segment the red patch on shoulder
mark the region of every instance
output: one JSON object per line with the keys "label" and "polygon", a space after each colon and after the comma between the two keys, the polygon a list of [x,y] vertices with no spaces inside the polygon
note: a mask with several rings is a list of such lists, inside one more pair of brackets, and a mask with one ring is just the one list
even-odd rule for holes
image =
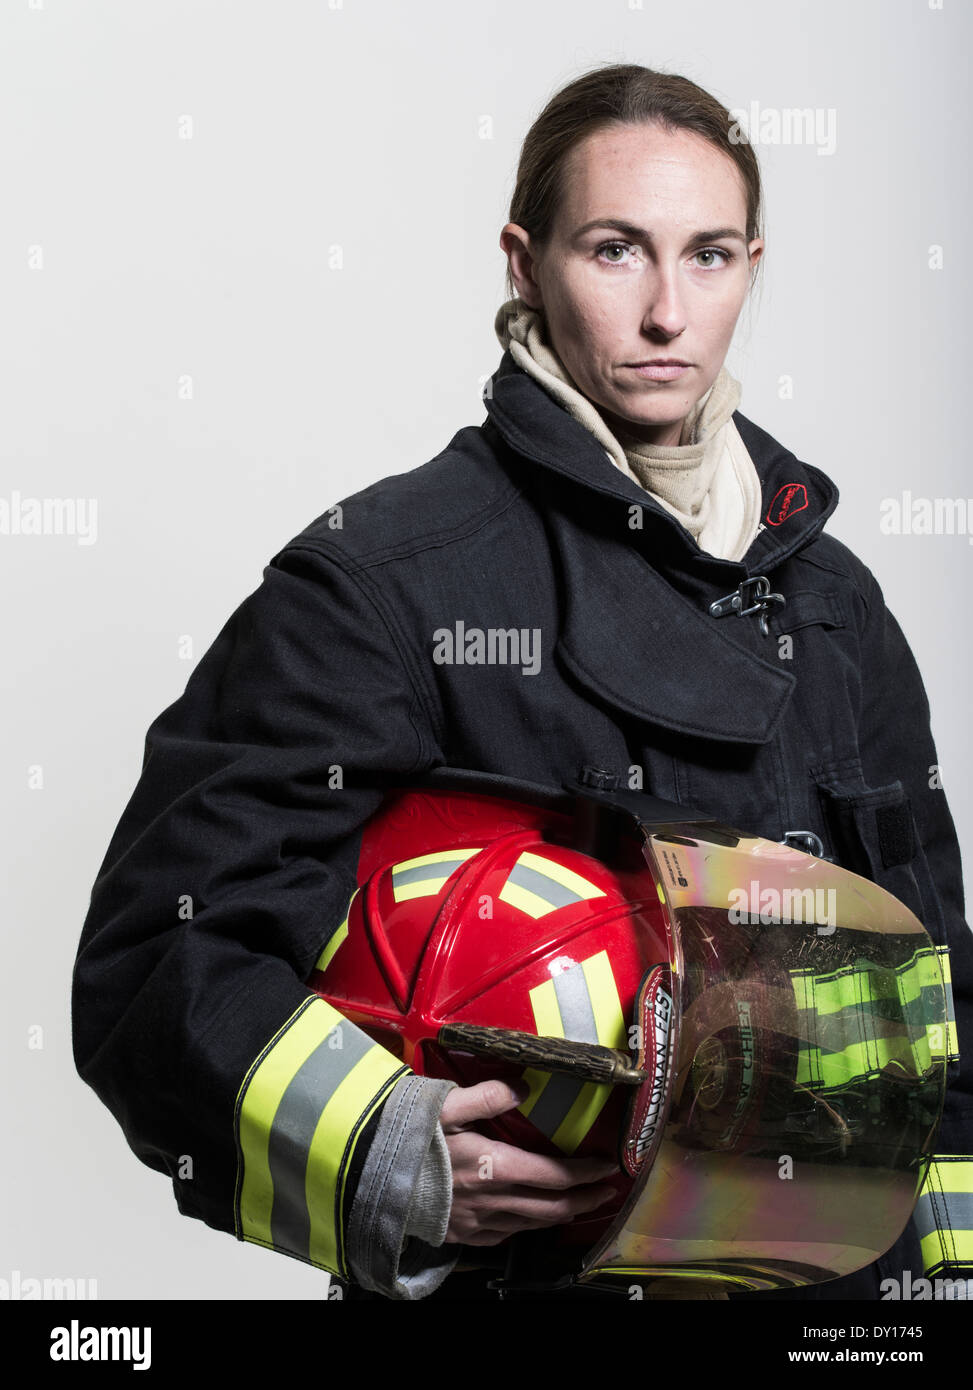
{"label": "red patch on shoulder", "polygon": [[766,516],[767,523],[774,526],[779,525],[793,513],[807,508],[809,504],[805,485],[798,483],[792,483],[782,486],[777,492],[768,509]]}

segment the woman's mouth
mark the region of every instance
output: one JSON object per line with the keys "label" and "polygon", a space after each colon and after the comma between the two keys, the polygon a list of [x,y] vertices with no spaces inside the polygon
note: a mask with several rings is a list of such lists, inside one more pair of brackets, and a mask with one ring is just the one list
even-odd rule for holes
{"label": "woman's mouth", "polygon": [[681,361],[660,361],[658,362],[650,362],[638,365],[628,363],[628,369],[632,370],[645,379],[660,381],[668,381],[677,379],[690,369],[692,365]]}

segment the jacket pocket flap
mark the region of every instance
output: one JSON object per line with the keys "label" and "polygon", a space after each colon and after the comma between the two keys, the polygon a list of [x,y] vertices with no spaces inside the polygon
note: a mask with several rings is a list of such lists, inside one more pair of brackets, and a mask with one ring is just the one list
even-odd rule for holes
{"label": "jacket pocket flap", "polygon": [[770,630],[776,633],[791,633],[808,626],[817,624],[832,628],[846,627],[840,599],[837,593],[806,590],[787,594],[784,606],[775,611],[769,622]]}

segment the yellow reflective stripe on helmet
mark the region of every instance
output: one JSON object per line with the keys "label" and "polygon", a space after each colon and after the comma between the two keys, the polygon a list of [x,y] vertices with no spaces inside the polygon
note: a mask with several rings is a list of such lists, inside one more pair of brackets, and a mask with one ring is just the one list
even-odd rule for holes
{"label": "yellow reflective stripe on helmet", "polygon": [[392,878],[393,898],[396,903],[421,897],[438,895],[454,872],[472,856],[481,852],[482,847],[477,846],[434,852],[405,861],[392,867]]}
{"label": "yellow reflective stripe on helmet", "polygon": [[356,886],[348,901],[344,919],[332,935],[322,950],[312,969],[324,973],[339,948],[348,937],[348,925],[352,906],[360,888]]}
{"label": "yellow reflective stripe on helmet", "polygon": [[[598,1033],[597,1041],[604,1046],[622,1049],[627,1048],[627,1032],[618,993],[607,952],[603,951],[583,963]],[[566,1153],[573,1153],[595,1122],[612,1093],[612,1086],[585,1082],[580,1094],[558,1129],[552,1136],[553,1142]]]}
{"label": "yellow reflective stripe on helmet", "polygon": [[345,1174],[358,1136],[365,1122],[398,1078],[409,1070],[326,1002],[313,996],[299,1007],[252,1064],[238,1094],[236,1112],[238,1163],[236,1226],[239,1238],[290,1254],[338,1274],[344,1274],[341,1208]]}
{"label": "yellow reflective stripe on helmet", "polygon": [[503,901],[536,919],[569,904],[605,895],[604,891],[576,872],[547,857],[524,851],[512,867],[498,897]]}
{"label": "yellow reflective stripe on helmet", "polygon": [[925,1277],[955,1265],[973,1266],[973,1155],[938,1155],[933,1158],[914,1213],[914,1218],[920,1239]]}
{"label": "yellow reflective stripe on helmet", "polygon": [[[602,951],[582,962],[572,962],[569,968],[530,991],[537,1036],[567,1037],[579,1041],[595,1042],[614,1048],[626,1048],[627,1040],[625,1021],[607,950]],[[562,1074],[549,1074],[531,1068],[524,1074],[532,1090],[519,1108],[564,1152],[573,1153],[591,1128],[612,1093],[612,1086],[578,1081]]]}
{"label": "yellow reflective stripe on helmet", "polygon": [[346,939],[348,935],[348,917],[342,923],[337,929],[322,952],[314,968],[319,972],[324,973],[337,951]]}
{"label": "yellow reflective stripe on helmet", "polygon": [[[530,991],[530,995],[537,1036],[564,1037],[564,1032],[553,981],[547,980]],[[535,1104],[551,1077],[550,1073],[528,1067],[523,1074],[523,1078],[531,1086],[528,1095],[517,1109],[528,1118]]]}
{"label": "yellow reflective stripe on helmet", "polygon": [[348,937],[348,915],[333,934],[315,964],[314,969],[320,973],[324,973],[339,948]]}

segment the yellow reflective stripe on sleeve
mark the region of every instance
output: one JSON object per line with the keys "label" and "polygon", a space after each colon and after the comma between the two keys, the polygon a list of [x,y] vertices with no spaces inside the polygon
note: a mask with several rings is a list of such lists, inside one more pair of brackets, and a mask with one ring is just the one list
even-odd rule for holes
{"label": "yellow reflective stripe on sleeve", "polygon": [[[361,1058],[335,1090],[321,1115],[308,1150],[306,1197],[310,1220],[309,1255],[311,1263],[331,1269],[336,1257],[338,1227],[333,1218],[341,1209],[336,1200],[339,1195],[339,1177],[343,1179],[347,1166],[343,1152],[336,1147],[335,1137],[355,1135],[387,1092],[389,1079],[402,1071],[393,1056],[377,1045]],[[370,1097],[363,1112],[362,1101],[364,1096]]]}
{"label": "yellow reflective stripe on sleeve", "polygon": [[946,1043],[946,1056],[948,1061],[958,1061],[960,1057],[958,1046],[958,1038],[955,1020],[955,1008],[952,988],[951,971],[951,961],[948,945],[937,946],[938,956],[942,971],[942,980],[945,991],[947,1008]]}
{"label": "yellow reflective stripe on sleeve", "polygon": [[913,1216],[920,1240],[925,1277],[929,1277],[939,1271],[955,1265],[973,1266],[973,1155],[938,1155],[933,1158]]}
{"label": "yellow reflective stripe on sleeve", "polygon": [[341,1204],[345,1174],[361,1128],[397,1079],[409,1070],[323,1000],[311,997],[291,1016],[251,1066],[237,1098],[238,1183],[237,1233],[240,1238],[281,1251],[339,1274],[344,1274]]}
{"label": "yellow reflective stripe on sleeve", "polygon": [[941,959],[932,948],[922,948],[895,971],[878,969],[865,962],[827,975],[815,975],[810,972],[792,972],[799,1008],[814,1008],[819,1017],[825,1017],[850,1007],[858,1007],[865,1001],[878,1004],[885,1000],[898,1000],[908,1018],[908,1005],[917,1003],[923,989],[940,989],[944,983],[940,963]]}
{"label": "yellow reflective stripe on sleeve", "polygon": [[951,959],[948,946],[943,945],[936,947],[942,971],[944,983],[948,986],[951,993]]}
{"label": "yellow reflective stripe on sleeve", "polygon": [[800,1007],[813,1007],[818,1017],[823,1018],[839,1013],[849,1008],[859,1008],[865,1000],[895,999],[899,997],[892,972],[887,972],[889,979],[878,981],[871,972],[851,969],[831,976],[804,977],[805,989],[800,996]]}
{"label": "yellow reflective stripe on sleeve", "polygon": [[800,1084],[818,1084],[826,1088],[842,1085],[853,1079],[867,1076],[874,1071],[883,1069],[894,1063],[909,1076],[923,1075],[932,1063],[932,1053],[927,1040],[923,1038],[912,1042],[905,1036],[873,1037],[861,1043],[854,1043],[838,1052],[826,1052],[819,1048],[810,1047],[799,1052],[796,1079]]}
{"label": "yellow reflective stripe on sleeve", "polygon": [[799,1012],[798,1035],[802,1040],[796,1078],[799,1083],[830,1089],[890,1066],[904,1069],[909,1075],[921,1075],[944,1056],[950,1040],[944,1012],[943,976],[937,951],[932,946],[921,949],[895,971],[877,968],[867,961],[829,975],[792,971],[795,1000]]}

